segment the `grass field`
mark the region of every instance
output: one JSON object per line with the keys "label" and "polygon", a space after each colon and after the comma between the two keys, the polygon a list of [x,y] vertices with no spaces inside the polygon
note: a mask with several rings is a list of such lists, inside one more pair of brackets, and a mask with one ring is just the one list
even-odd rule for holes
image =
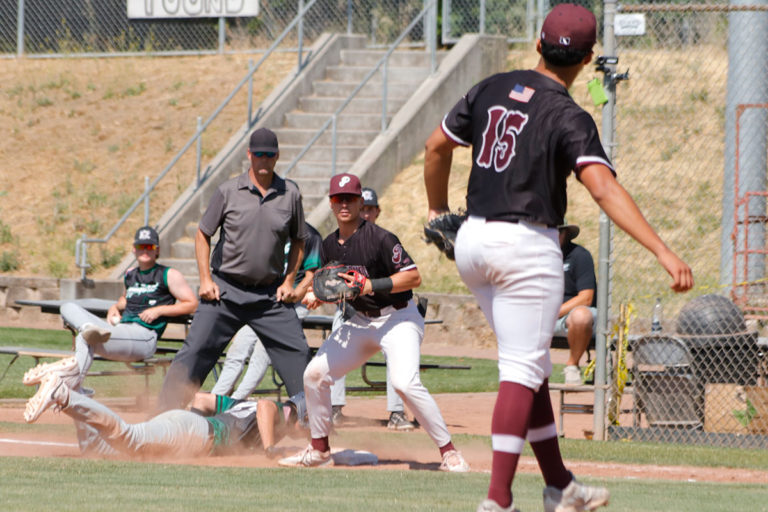
{"label": "grass field", "polygon": [[[66,459],[4,458],[0,470],[0,479],[3,483],[3,500],[6,510],[104,510],[113,508],[147,510],[225,510],[366,511],[371,512],[395,510],[444,511],[472,511],[485,494],[488,475],[475,473],[458,475],[430,472],[264,469],[190,466]],[[737,510],[768,511],[768,487],[758,484],[734,485],[646,480],[617,479],[598,482],[607,484],[612,491],[611,512],[719,512]],[[515,484],[515,505],[522,511],[541,510],[541,491],[543,483],[538,475],[519,474]]]}
{"label": "grass field", "polygon": [[[350,470],[346,469],[314,470],[150,463],[51,457],[3,457],[3,446],[0,442],[0,488],[6,510],[104,510],[113,508],[148,510],[203,510],[231,508],[265,510],[351,511],[363,509],[370,512],[395,510],[473,510],[486,492],[489,474],[479,471],[464,475],[452,475],[426,470]],[[768,471],[768,459],[762,451],[645,443],[599,442],[563,438],[561,448],[565,460],[614,469],[607,477],[582,477],[584,481],[607,485],[612,492],[611,511],[768,511],[768,488],[762,483],[724,483],[666,480],[662,470],[650,478],[635,478],[629,468],[699,466],[716,473],[724,468]],[[442,393],[492,391],[496,386],[495,361],[471,358],[424,357],[424,361],[472,365],[471,371],[425,371],[424,381],[432,391]],[[55,348],[64,348],[72,341],[66,331],[50,331],[0,328],[5,343]],[[381,430],[373,432],[354,432],[344,438],[348,442],[374,441],[382,446],[391,444],[409,452],[430,443],[423,431],[406,435]],[[521,511],[540,510],[542,481],[539,475],[524,471],[517,476],[514,487],[516,505]],[[33,435],[49,434],[56,438],[73,431],[69,424],[23,424],[0,421],[0,438],[26,433]],[[0,398],[26,398],[32,390],[20,385],[21,373],[32,361],[17,360],[0,384]],[[99,396],[126,396],[125,379],[99,377]],[[453,437],[459,447],[481,446],[490,451],[489,436],[461,434]],[[350,376],[348,384],[356,385],[360,374]],[[161,375],[154,375],[152,386],[159,386]],[[9,359],[1,358],[0,365],[4,370]],[[522,456],[531,457],[529,447]]]}

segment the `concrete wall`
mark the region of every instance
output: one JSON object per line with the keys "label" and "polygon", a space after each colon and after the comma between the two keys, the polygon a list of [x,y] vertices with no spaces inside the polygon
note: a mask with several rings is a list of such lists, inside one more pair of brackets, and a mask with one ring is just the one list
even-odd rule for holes
{"label": "concrete wall", "polygon": [[[485,77],[504,70],[508,49],[505,37],[470,34],[462,37],[441,63],[436,72],[426,79],[391,121],[389,127],[372,142],[351,168],[350,172],[359,176],[364,185],[383,191],[401,170],[409,165],[424,148],[424,143],[433,130],[438,127],[444,115],[471,87]],[[322,233],[328,233],[336,227],[326,200],[311,212],[307,212],[307,221]]]}

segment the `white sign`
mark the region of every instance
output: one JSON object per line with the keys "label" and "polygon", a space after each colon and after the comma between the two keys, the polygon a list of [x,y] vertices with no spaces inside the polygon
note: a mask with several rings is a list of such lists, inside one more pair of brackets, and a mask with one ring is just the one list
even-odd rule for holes
{"label": "white sign", "polygon": [[129,19],[142,18],[173,18],[232,17],[259,16],[259,0],[127,0],[127,14]]}
{"label": "white sign", "polygon": [[645,14],[641,13],[634,13],[632,14],[616,14],[614,20],[614,31],[616,36],[635,36],[644,35],[646,31],[645,18]]}

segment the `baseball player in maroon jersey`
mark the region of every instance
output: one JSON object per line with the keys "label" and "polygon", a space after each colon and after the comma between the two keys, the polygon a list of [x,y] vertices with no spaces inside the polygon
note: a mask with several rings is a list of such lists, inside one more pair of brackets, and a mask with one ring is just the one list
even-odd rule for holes
{"label": "baseball player in maroon jersey", "polygon": [[544,509],[548,512],[591,511],[609,502],[608,489],[581,485],[565,467],[560,454],[548,387],[551,366],[549,347],[563,294],[562,258],[556,227],[563,223],[566,206],[566,177],[573,171],[601,208],[621,228],[652,252],[673,278],[672,290],[685,291],[693,286],[692,270],[661,241],[617,179],[604,151],[593,118],[574,103],[567,91],[581,70],[591,61],[597,26],[592,12],[572,4],[559,4],[546,16],[537,46],[541,58],[535,69],[496,74],[476,84],[453,108],[426,142],[425,177],[430,220],[449,210],[447,191],[453,148],[471,145],[473,162],[468,184],[467,209],[469,216],[458,232],[454,254],[459,274],[475,296],[498,340],[500,385],[492,420],[493,463],[488,496],[478,507],[478,511],[514,511],[511,485],[525,440],[529,440],[545,480]]}
{"label": "baseball player in maroon jersey", "polygon": [[[424,331],[424,320],[412,299],[412,289],[420,286],[421,278],[418,269],[395,235],[360,217],[363,201],[359,178],[350,174],[340,174],[331,178],[329,197],[332,210],[340,227],[323,241],[323,262],[338,261],[366,277],[360,296],[352,301],[356,314],[335,330],[323,344],[304,372],[304,385],[311,432],[311,444],[295,456],[281,459],[279,465],[307,467],[332,465],[328,436],[332,425],[332,415],[330,385],[337,379],[365,363],[371,356],[380,351],[385,353],[392,385],[439,448],[442,456],[441,471],[464,472],[470,470],[462,455],[454,448],[445,422],[436,403],[419,379],[420,349]],[[308,308],[318,307],[318,301],[312,295],[304,298]],[[361,276],[345,276],[352,283]]]}

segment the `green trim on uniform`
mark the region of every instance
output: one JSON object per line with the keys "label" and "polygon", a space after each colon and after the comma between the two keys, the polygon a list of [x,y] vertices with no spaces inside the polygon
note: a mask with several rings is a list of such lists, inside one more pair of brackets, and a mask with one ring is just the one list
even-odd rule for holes
{"label": "green trim on uniform", "polygon": [[228,396],[220,395],[215,395],[216,399],[215,414],[218,414],[228,410],[241,401],[241,400],[234,399]]}
{"label": "green trim on uniform", "polygon": [[227,424],[218,419],[214,417],[207,417],[205,418],[213,428],[213,448],[221,446],[226,446],[229,441],[229,428]]}

